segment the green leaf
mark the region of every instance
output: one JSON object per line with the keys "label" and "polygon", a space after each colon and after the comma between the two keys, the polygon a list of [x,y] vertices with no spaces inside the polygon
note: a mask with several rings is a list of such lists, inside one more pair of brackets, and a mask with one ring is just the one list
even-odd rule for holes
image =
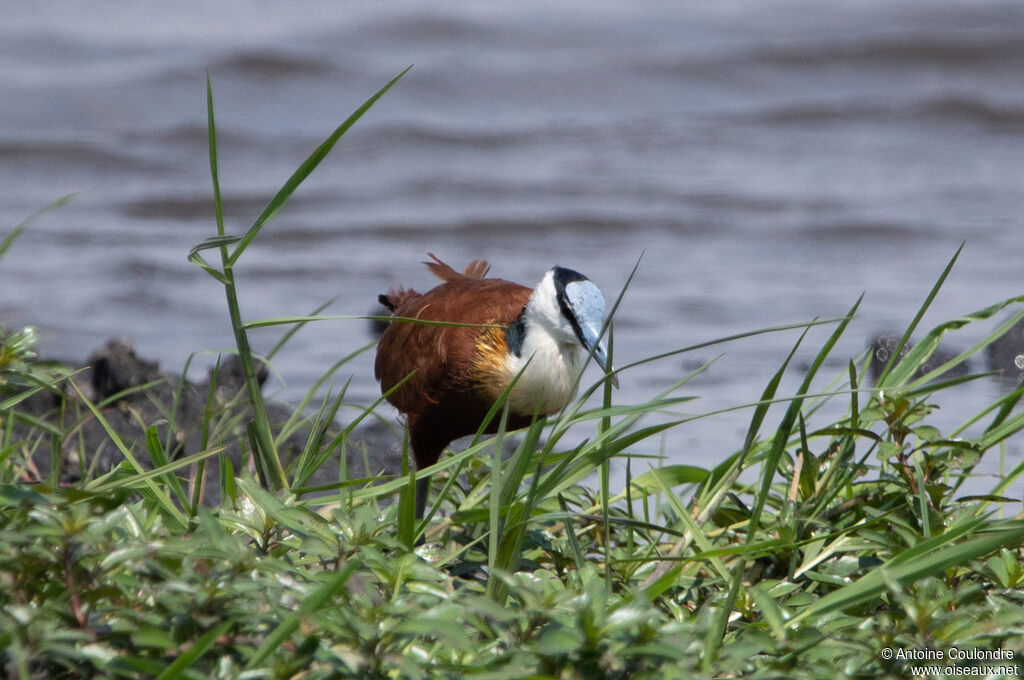
{"label": "green leaf", "polygon": [[323,583],[305,597],[296,611],[288,616],[271,631],[262,644],[246,665],[247,670],[253,669],[261,663],[272,653],[284,644],[287,639],[297,630],[302,620],[326,606],[328,602],[344,589],[352,573],[359,564],[355,561],[350,561],[337,571],[327,575]]}
{"label": "green leaf", "polygon": [[759,584],[748,586],[748,592],[751,593],[764,620],[769,626],[772,632],[779,641],[786,639],[786,629],[785,624],[786,614],[771,595]]}
{"label": "green leaf", "polygon": [[631,480],[632,485],[641,491],[648,492],[661,490],[663,486],[671,488],[685,484],[694,484],[703,482],[709,474],[708,470],[696,466],[677,464],[657,467],[657,474],[653,471],[642,473]]}
{"label": "green leaf", "polygon": [[832,612],[845,610],[875,599],[891,587],[905,587],[923,578],[941,574],[950,567],[967,565],[973,560],[1005,547],[1018,545],[1024,537],[1024,523],[1015,521],[1016,527],[1007,530],[987,532],[959,543],[948,542],[946,534],[929,540],[940,546],[911,558],[899,555],[856,581],[818,599],[791,620],[790,625],[795,626],[807,619],[813,620]]}
{"label": "green leaf", "polygon": [[209,237],[191,248],[188,254],[188,260],[192,262],[194,257],[204,250],[215,249],[236,243],[240,241],[242,237],[229,235],[219,235]]}

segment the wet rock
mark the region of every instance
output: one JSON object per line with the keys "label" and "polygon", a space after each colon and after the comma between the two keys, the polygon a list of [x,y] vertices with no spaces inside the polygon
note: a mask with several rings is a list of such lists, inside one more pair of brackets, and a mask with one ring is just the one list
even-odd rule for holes
{"label": "wet rock", "polygon": [[89,357],[88,364],[91,374],[91,383],[94,391],[92,400],[100,401],[120,392],[160,379],[159,364],[139,358],[135,353],[131,341],[125,338],[117,338],[108,341],[105,345]]}

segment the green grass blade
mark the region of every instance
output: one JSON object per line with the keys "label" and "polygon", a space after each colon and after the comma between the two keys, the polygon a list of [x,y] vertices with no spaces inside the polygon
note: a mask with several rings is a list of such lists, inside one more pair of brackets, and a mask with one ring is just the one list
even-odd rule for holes
{"label": "green grass blade", "polygon": [[[72,381],[71,385],[79,397],[103,428],[110,439],[118,450],[138,474],[137,479],[143,482],[144,488],[154,500],[158,508],[173,524],[178,531],[185,531],[188,526],[188,521],[178,508],[170,499],[163,488],[157,485],[129,448],[124,443],[117,431],[113,428],[94,403],[85,396],[77,384]],[[160,474],[166,473],[161,469]]]}
{"label": "green grass blade", "polygon": [[889,375],[900,361],[899,357],[917,327],[947,278],[965,245],[965,241],[958,248],[929,292],[925,300],[918,310],[914,318],[893,350],[876,383],[877,386],[882,388],[899,383]]}
{"label": "green grass blade", "polygon": [[[502,518],[501,507],[502,475],[503,467],[502,463],[503,443],[509,415],[509,402],[505,401],[494,440],[490,478],[489,510],[488,515],[488,570],[491,575],[497,574],[496,568],[500,562],[504,561],[499,554],[499,547],[502,534],[501,529]],[[502,586],[501,578],[488,578],[487,592],[489,596],[499,604],[503,604],[506,591]]]}
{"label": "green grass blade", "polygon": [[[167,465],[168,461],[164,447],[159,438],[159,434],[156,425],[152,425],[145,430],[146,443],[146,447],[154,467],[163,467]],[[168,486],[182,505],[187,505],[187,496],[177,476],[169,474],[161,477],[161,481]]]}
{"label": "green grass blade", "polygon": [[312,172],[333,148],[342,135],[372,107],[375,102],[379,99],[410,70],[411,65],[397,75],[367,100],[339,126],[334,131],[310,156],[305,159],[272,199],[247,232],[238,242],[227,261],[228,264],[235,264],[268,221],[282,208],[298,187]]}
{"label": "green grass blade", "polygon": [[[309,323],[309,321],[298,321],[292,328],[288,329],[266,355],[267,359],[270,360],[282,349],[295,334]],[[311,314],[311,318],[314,318],[334,302],[334,298],[324,303],[315,309]]]}
{"label": "green grass blade", "polygon": [[220,235],[210,237],[195,245],[190,249],[187,257],[189,261],[193,261],[196,256],[203,251],[213,249],[218,249],[236,243],[241,240],[241,237],[235,236]]}
{"label": "green grass blade", "polygon": [[250,443],[256,467],[262,481],[276,489],[288,489],[288,482],[273,439],[252,352],[240,310],[233,269],[233,261],[229,258],[227,241],[225,237],[218,173],[216,130],[211,82],[207,73],[207,109],[210,168],[214,191],[214,199],[218,236],[205,242],[211,247],[219,247],[224,270],[218,271],[200,258],[198,250],[193,249],[192,260],[200,263],[203,268],[223,284],[230,319],[243,375],[245,390],[248,397],[253,417],[248,426]]}
{"label": "green grass blade", "polygon": [[[759,528],[761,515],[768,500],[771,489],[771,483],[777,473],[779,462],[798,418],[805,397],[809,391],[812,380],[854,316],[863,298],[862,294],[819,352],[806,373],[795,397],[791,402],[776,432],[770,449],[762,466],[760,486],[747,528],[746,541],[748,545],[754,542]],[[717,659],[718,651],[724,639],[728,617],[734,607],[744,569],[744,562],[740,561],[733,569],[729,591],[726,600],[716,614],[715,622],[707,638],[703,667],[708,668],[710,663]]]}
{"label": "green grass blade", "polygon": [[109,493],[119,488],[130,487],[137,487],[145,482],[168,475],[178,470],[205,460],[224,451],[225,447],[218,446],[168,462],[161,466],[148,470],[141,471],[126,478],[118,477],[115,470],[85,484],[82,489],[98,494]]}
{"label": "green grass blade", "polygon": [[3,258],[15,241],[29,224],[48,212],[64,206],[74,198],[74,194],[70,194],[62,197],[31,215],[20,223],[0,241],[0,259]]}
{"label": "green grass blade", "polygon": [[835,318],[805,322],[785,324],[732,334],[661,353],[629,363],[617,368],[616,372],[620,373],[637,366],[694,351],[727,343],[768,334],[804,329],[819,326],[831,325],[840,322],[843,318]]}
{"label": "green grass blade", "polygon": [[764,465],[760,489],[753,508],[748,536],[748,541],[753,538],[759,526],[760,517],[766,503],[770,489],[770,485],[777,469],[778,464],[806,396],[809,392],[811,383],[818,371],[853,318],[863,299],[863,293],[851,308],[848,314],[838,325],[813,361],[806,374],[777,431],[770,451]]}
{"label": "green grass blade", "polygon": [[940,324],[933,329],[907,353],[891,371],[883,387],[906,384],[908,390],[926,385],[987,347],[1011,330],[1024,318],[1024,309],[1001,324],[998,328],[976,344],[918,378],[911,379],[938,348],[942,337],[950,331],[960,329],[971,323],[988,319],[1000,311],[1011,305],[1024,303],[1024,296],[1011,298],[959,318]]}
{"label": "green grass blade", "polygon": [[[219,180],[216,134],[212,86],[209,71],[206,75],[207,97],[208,147],[210,171],[214,196],[215,220],[218,237],[224,238],[225,234],[222,203]],[[226,262],[227,256],[227,243],[218,243],[222,256],[222,261]],[[197,254],[198,250],[194,250],[192,254]]]}

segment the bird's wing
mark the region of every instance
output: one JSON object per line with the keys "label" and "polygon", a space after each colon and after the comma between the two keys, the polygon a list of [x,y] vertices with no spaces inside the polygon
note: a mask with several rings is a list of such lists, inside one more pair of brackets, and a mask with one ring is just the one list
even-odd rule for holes
{"label": "bird's wing", "polygon": [[[467,389],[471,380],[477,341],[484,328],[471,326],[433,325],[396,320],[389,326],[379,342],[374,372],[385,392],[415,371],[408,382],[392,394],[389,401],[405,414],[417,414],[430,404],[445,400],[446,394]],[[527,287],[499,279],[480,279],[457,276],[422,295],[408,299],[394,310],[395,316],[430,321],[441,321],[468,324],[497,324],[506,325],[515,319],[525,305],[531,293]]]}

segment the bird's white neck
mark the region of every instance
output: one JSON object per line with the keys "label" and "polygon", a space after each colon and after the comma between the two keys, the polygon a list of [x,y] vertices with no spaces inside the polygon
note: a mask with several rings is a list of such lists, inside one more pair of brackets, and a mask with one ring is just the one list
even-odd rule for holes
{"label": "bird's white neck", "polygon": [[575,394],[586,354],[560,310],[550,272],[536,288],[519,318],[511,325],[507,335],[509,342],[509,352],[505,360],[506,384],[520,376],[509,397],[510,409],[518,415],[531,415],[536,409],[545,416],[554,413],[565,407]]}

